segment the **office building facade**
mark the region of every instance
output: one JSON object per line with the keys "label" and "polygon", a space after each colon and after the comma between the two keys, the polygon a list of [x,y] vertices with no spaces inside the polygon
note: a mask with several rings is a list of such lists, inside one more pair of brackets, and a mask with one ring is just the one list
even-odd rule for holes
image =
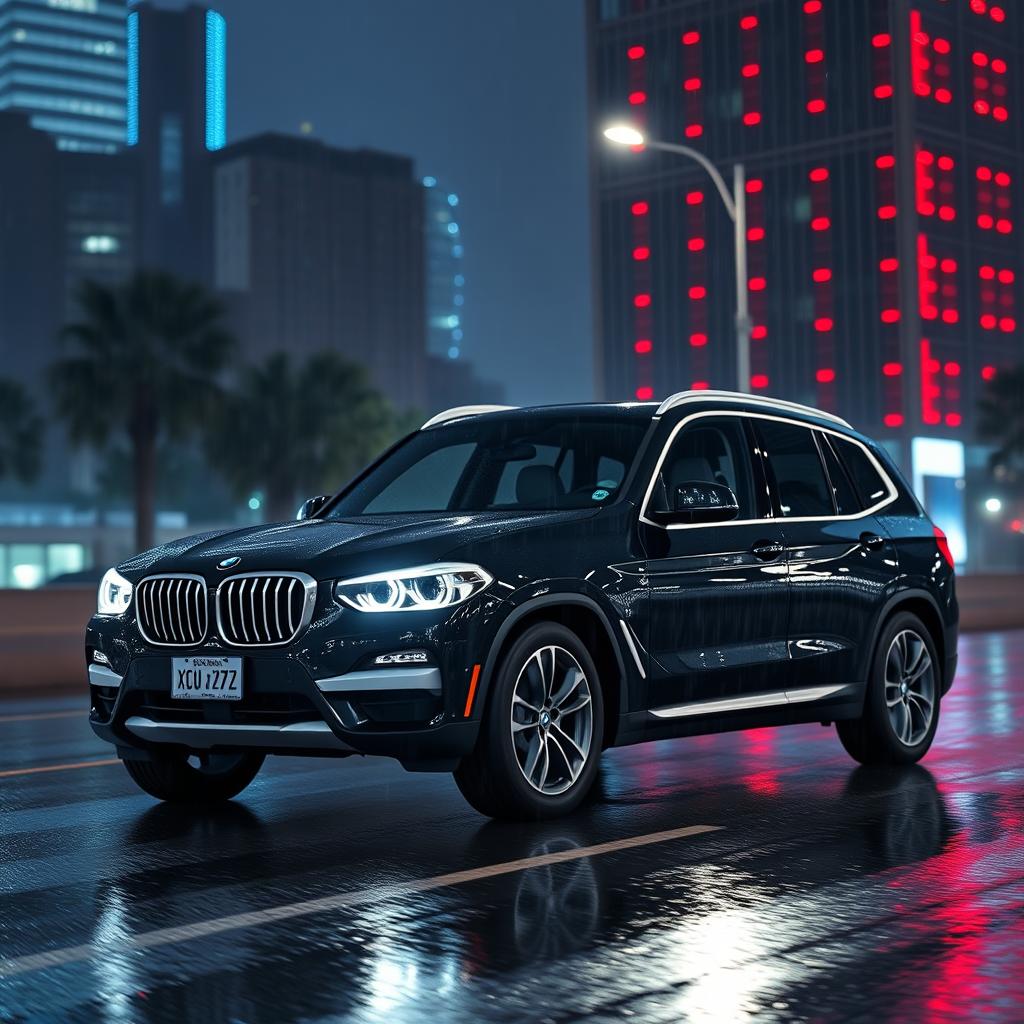
{"label": "office building facade", "polygon": [[32,126],[53,136],[59,149],[76,152],[114,153],[125,143],[127,57],[125,3],[114,0],[0,0],[0,108],[29,113]]}
{"label": "office building facade", "polygon": [[962,556],[967,552],[961,479],[985,459],[975,442],[975,406],[986,381],[1022,358],[1018,313],[1020,183],[1024,151],[1018,98],[1024,19],[1013,5],[977,0],[795,0],[791,2],[686,0],[589,0],[588,17],[596,277],[599,293],[598,388],[606,397],[652,399],[682,389],[736,386],[733,227],[709,178],[695,162],[674,154],[613,148],[599,136],[605,124],[626,119],[654,139],[698,148],[727,173],[736,161],[745,164],[751,371],[746,389],[823,406],[886,440],[915,479],[916,488],[951,526],[951,538]]}
{"label": "office building facade", "polygon": [[232,144],[219,155],[214,175],[214,282],[227,300],[248,357],[256,360],[283,349],[299,359],[319,350],[333,350],[368,367],[377,386],[400,407],[423,407],[425,369],[424,190],[408,158],[375,152],[339,150],[309,138],[270,133]]}
{"label": "office building facade", "polygon": [[427,347],[430,354],[453,360],[463,357],[465,288],[464,248],[458,216],[460,200],[458,194],[448,189],[435,176],[425,176],[422,180],[424,188],[425,218],[424,222],[426,266]]}
{"label": "office building facade", "polygon": [[127,15],[127,144],[138,163],[141,203],[139,248],[142,265],[158,266],[207,283],[212,275],[212,247],[210,243],[212,155],[226,143],[226,20],[215,10],[193,4],[182,10],[166,10],[147,2],[135,5]]}

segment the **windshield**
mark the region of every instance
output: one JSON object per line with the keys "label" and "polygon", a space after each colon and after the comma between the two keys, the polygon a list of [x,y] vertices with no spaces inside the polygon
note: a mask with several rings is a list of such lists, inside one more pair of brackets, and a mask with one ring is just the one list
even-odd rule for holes
{"label": "windshield", "polygon": [[548,416],[541,415],[472,419],[418,432],[407,439],[367,475],[345,491],[326,513],[327,519],[355,515],[432,512],[537,511],[595,508],[614,500],[644,437],[649,422],[620,416],[568,416],[564,414]]}

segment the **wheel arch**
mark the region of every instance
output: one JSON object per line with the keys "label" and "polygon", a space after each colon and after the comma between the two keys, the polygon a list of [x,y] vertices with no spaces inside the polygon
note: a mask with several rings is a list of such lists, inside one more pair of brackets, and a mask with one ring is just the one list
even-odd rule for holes
{"label": "wheel arch", "polygon": [[497,631],[481,673],[481,696],[476,714],[482,720],[489,702],[493,677],[502,656],[525,631],[537,623],[552,622],[562,625],[574,632],[587,648],[597,668],[605,709],[604,733],[601,747],[609,746],[617,732],[619,717],[622,713],[627,681],[625,662],[606,612],[593,598],[577,593],[552,593],[528,600],[510,613]]}
{"label": "wheel arch", "polygon": [[885,602],[876,617],[871,637],[871,643],[863,664],[863,677],[867,679],[879,636],[886,623],[895,615],[901,612],[909,612],[915,615],[927,628],[939,656],[939,665],[942,681],[941,693],[947,692],[950,680],[946,680],[947,662],[947,640],[946,631],[938,603],[932,594],[922,588],[915,587],[898,591]]}

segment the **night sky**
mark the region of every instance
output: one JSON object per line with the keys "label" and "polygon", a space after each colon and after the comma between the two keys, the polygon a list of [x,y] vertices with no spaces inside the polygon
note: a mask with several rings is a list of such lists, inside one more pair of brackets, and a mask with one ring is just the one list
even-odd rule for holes
{"label": "night sky", "polygon": [[[465,354],[484,375],[502,380],[516,404],[593,398],[587,192],[583,3],[573,0],[230,0],[213,4],[228,20],[228,142],[269,129],[296,133],[304,120],[312,123],[314,136],[343,147],[372,147],[414,156],[419,175],[431,174],[460,197],[459,217],[466,253]],[[169,0],[158,0],[158,6],[186,6]]]}

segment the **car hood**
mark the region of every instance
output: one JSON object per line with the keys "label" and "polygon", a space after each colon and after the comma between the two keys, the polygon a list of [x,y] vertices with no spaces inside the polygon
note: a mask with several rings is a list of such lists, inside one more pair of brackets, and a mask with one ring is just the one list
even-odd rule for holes
{"label": "car hood", "polygon": [[[142,553],[117,567],[131,582],[153,573],[194,573],[211,580],[233,573],[275,570],[303,571],[320,580],[405,568],[443,559],[447,553],[485,538],[489,540],[534,528],[567,525],[591,518],[597,510],[543,513],[410,514],[391,516],[363,516],[340,519],[316,519],[213,532],[186,537]],[[239,561],[226,570],[218,570],[219,562],[234,557]]]}

